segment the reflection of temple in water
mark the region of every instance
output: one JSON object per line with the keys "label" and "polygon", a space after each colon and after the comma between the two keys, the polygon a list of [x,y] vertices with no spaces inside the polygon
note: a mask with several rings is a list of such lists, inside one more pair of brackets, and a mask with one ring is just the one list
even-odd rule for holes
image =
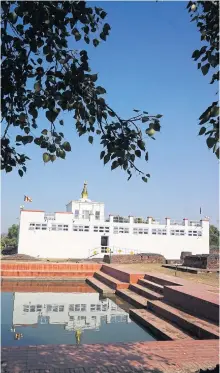
{"label": "reflection of temple in water", "polygon": [[36,326],[40,324],[56,324],[63,325],[65,330],[69,331],[91,329],[99,330],[102,323],[128,323],[131,321],[128,314],[111,300],[107,298],[101,299],[98,293],[18,293],[14,293],[13,322],[13,327],[15,328],[21,326]]}

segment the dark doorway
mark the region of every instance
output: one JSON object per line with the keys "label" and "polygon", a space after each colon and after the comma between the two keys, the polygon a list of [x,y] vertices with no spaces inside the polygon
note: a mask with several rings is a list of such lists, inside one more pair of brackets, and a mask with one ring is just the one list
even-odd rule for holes
{"label": "dark doorway", "polygon": [[106,253],[107,251],[108,244],[109,238],[108,236],[101,236],[101,251],[102,253]]}

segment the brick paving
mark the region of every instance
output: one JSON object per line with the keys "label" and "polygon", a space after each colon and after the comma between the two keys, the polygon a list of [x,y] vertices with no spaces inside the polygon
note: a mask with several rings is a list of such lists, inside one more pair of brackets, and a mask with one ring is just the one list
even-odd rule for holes
{"label": "brick paving", "polygon": [[199,369],[213,369],[218,363],[218,358],[219,342],[216,340],[186,340],[182,341],[147,342],[135,343],[114,344],[104,345],[99,344],[83,345],[45,345],[21,347],[3,347],[1,359],[2,361],[2,373],[112,373],[131,372],[166,373],[191,373],[199,371]]}

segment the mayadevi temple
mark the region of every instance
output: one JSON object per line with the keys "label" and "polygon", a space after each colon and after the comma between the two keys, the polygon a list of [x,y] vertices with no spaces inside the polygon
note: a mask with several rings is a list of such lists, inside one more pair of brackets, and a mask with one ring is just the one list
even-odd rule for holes
{"label": "mayadevi temple", "polygon": [[180,258],[182,252],[189,252],[193,254],[209,254],[209,219],[204,219],[197,221],[192,221],[186,218],[179,222],[173,221],[167,216],[162,223],[151,217],[144,219],[131,216],[127,217],[115,216],[111,215],[105,219],[105,207],[103,202],[92,201],[88,197],[87,184],[85,183],[79,200],[72,200],[66,206],[66,211],[50,213],[40,210],[27,210],[22,208],[20,212],[20,228],[19,237],[18,254],[25,254],[33,257],[52,258],[71,258],[76,259],[101,258],[107,253],[122,255],[125,254],[139,254],[150,253],[163,255],[167,259],[176,259]]}

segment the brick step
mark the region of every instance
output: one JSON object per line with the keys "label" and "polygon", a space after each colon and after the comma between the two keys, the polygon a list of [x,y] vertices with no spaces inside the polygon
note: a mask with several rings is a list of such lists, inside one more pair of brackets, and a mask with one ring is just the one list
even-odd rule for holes
{"label": "brick step", "polygon": [[157,293],[145,287],[138,284],[130,284],[129,287],[129,289],[138,294],[149,299],[156,300],[162,299],[163,297],[163,295]]}
{"label": "brick step", "polygon": [[156,292],[157,293],[163,294],[163,289],[165,288],[161,285],[151,281],[144,279],[139,279],[138,281],[138,285],[139,284]]}
{"label": "brick step", "polygon": [[132,309],[129,312],[130,316],[142,325],[149,329],[156,336],[161,339],[168,340],[187,340],[194,339],[191,337],[186,333],[181,330],[176,326],[162,319],[155,315],[151,312],[144,309],[138,309],[140,310]]}
{"label": "brick step", "polygon": [[94,274],[94,277],[100,281],[104,283],[108,286],[114,289],[127,289],[129,285],[129,283],[119,281],[118,279],[114,278],[111,276],[105,273],[100,271],[96,271]]}
{"label": "brick step", "polygon": [[163,276],[159,275],[145,274],[144,279],[146,279],[147,280],[163,286],[169,286],[178,285],[176,280],[172,281],[173,280],[168,278],[172,276],[161,275]]}
{"label": "brick step", "polygon": [[33,263],[29,262],[14,263],[10,262],[1,262],[1,270],[13,270],[17,271],[22,270],[26,270],[33,271],[31,270],[40,271],[42,270],[47,271],[58,271],[56,270],[65,271],[79,271],[90,270],[96,271],[100,269],[101,265],[96,263],[54,263],[46,262],[48,263],[40,262]]}
{"label": "brick step", "polygon": [[219,323],[219,299],[218,294],[212,293],[205,290],[205,284],[203,288],[201,286],[196,288],[192,286],[169,286],[164,288],[164,299],[166,302],[184,310],[186,312],[192,314],[197,317],[200,317],[206,319],[211,320],[216,323]]}
{"label": "brick step", "polygon": [[92,277],[88,277],[86,280],[87,283],[100,293],[106,295],[111,294],[111,295],[115,293],[115,290],[111,288],[105,284],[96,279],[97,278]]}
{"label": "brick step", "polygon": [[186,330],[188,332],[193,336],[199,337],[197,338],[202,339],[219,339],[219,327],[205,320],[197,318],[198,317],[193,316],[162,301],[156,300],[158,301],[148,301],[148,309],[157,315],[177,325],[182,329]]}
{"label": "brick step", "polygon": [[52,278],[60,277],[77,278],[84,277],[84,278],[88,277],[93,276],[94,272],[95,271],[74,271],[70,272],[70,271],[44,271],[36,270],[38,271],[31,270],[33,271],[25,270],[20,271],[12,270],[4,270],[0,273],[2,277],[17,277],[21,278],[26,277],[30,278],[33,277],[54,277]]}
{"label": "brick step", "polygon": [[128,303],[132,304],[136,307],[141,308],[147,307],[147,299],[144,297],[135,293],[132,291],[128,289],[129,290],[116,290],[116,295],[120,296],[121,297],[127,301]]}

